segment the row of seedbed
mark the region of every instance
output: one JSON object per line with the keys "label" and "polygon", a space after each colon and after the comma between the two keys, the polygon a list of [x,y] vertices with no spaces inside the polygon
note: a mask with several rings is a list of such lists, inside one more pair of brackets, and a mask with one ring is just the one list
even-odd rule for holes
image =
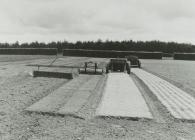
{"label": "row of seedbed", "polygon": [[[195,53],[180,53],[168,54],[160,52],[150,52],[138,51],[140,52],[134,51],[123,51],[105,50],[93,50],[75,49],[66,49],[64,50],[63,51],[63,56],[70,56],[89,57],[110,58],[115,58],[119,57],[122,58],[129,55],[134,55],[141,59],[161,59],[164,57],[172,57],[176,60],[195,60]],[[0,50],[0,54],[3,55],[57,55],[58,53],[57,49],[53,48],[1,48]]]}

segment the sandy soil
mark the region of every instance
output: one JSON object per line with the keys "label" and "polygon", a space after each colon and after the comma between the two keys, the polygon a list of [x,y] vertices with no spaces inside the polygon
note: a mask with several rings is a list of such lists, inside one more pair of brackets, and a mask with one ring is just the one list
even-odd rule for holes
{"label": "sandy soil", "polygon": [[[86,106],[82,109],[80,113],[87,116],[83,119],[67,116],[56,116],[47,114],[29,113],[24,110],[28,107],[64,84],[69,81],[64,79],[48,78],[33,78],[30,73],[30,72],[34,67],[25,66],[25,62],[20,61],[20,63],[16,62],[10,62],[9,56],[4,60],[6,61],[0,63],[0,135],[0,139],[5,140],[57,140],[74,139],[78,140],[87,139],[133,139],[138,140],[142,139],[153,140],[173,140],[185,138],[186,139],[191,140],[195,139],[195,123],[176,121],[171,117],[167,111],[142,83],[136,77],[132,75],[144,96],[144,97],[152,110],[152,114],[156,114],[155,119],[151,121],[142,119],[138,120],[132,120],[116,118],[97,118],[93,116],[96,108],[101,98],[101,94],[102,86],[98,87],[96,92],[90,97]],[[167,78],[174,80],[184,86],[188,86],[183,81],[193,81],[193,76],[190,76],[181,81],[177,80],[178,75],[186,75],[179,70],[178,69],[177,73],[171,72]],[[143,66],[149,70],[154,70],[160,60],[153,62],[153,61],[142,61]],[[42,58],[35,60],[29,60],[28,63],[44,62]],[[76,63],[79,58],[69,60],[66,58],[67,63]],[[159,70],[154,73],[168,73],[163,69]],[[192,65],[186,61],[181,63],[185,65]],[[195,84],[192,84],[189,89],[193,90]],[[105,60],[101,59],[96,59],[98,61]],[[46,59],[45,63],[49,63]],[[176,63],[174,67],[178,67]],[[83,59],[84,62],[87,59]],[[104,81],[106,77],[102,79]]]}

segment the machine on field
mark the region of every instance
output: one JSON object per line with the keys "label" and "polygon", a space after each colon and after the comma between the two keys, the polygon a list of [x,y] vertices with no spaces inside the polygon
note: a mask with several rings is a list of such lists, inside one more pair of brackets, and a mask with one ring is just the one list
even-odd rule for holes
{"label": "machine on field", "polygon": [[57,56],[48,64],[31,64],[27,66],[32,66],[37,67],[37,70],[33,70],[32,76],[35,77],[46,77],[57,78],[72,79],[78,76],[79,76],[78,69],[78,68],[74,66],[64,65],[53,65],[58,59],[59,61],[58,56]]}
{"label": "machine on field", "polygon": [[113,72],[125,72],[129,74],[130,74],[131,68],[129,67],[131,67],[129,62],[128,62],[126,58],[117,58],[113,59],[110,59],[110,62],[107,64],[106,69],[106,73]]}
{"label": "machine on field", "polygon": [[99,63],[90,61],[88,62],[84,62],[84,65],[79,68],[79,73],[82,74],[103,74],[104,70],[103,69],[100,65]]}
{"label": "machine on field", "polygon": [[126,57],[129,62],[130,60],[131,67],[136,67],[141,68],[141,63],[137,56],[131,55],[127,56]]}

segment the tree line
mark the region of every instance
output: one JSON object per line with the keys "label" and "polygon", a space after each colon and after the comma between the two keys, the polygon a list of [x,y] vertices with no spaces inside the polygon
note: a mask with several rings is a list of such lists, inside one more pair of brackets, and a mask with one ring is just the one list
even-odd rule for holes
{"label": "tree line", "polygon": [[47,43],[41,42],[21,43],[21,45],[18,41],[16,42],[11,44],[9,43],[0,43],[0,48],[57,48],[58,50],[58,52],[62,52],[63,49],[81,49],[100,50],[111,50],[130,51],[142,51],[157,52],[170,53],[179,52],[184,53],[182,52],[189,53],[195,52],[195,45],[184,43],[171,42],[153,41],[135,41],[131,40],[125,41],[111,41],[109,40],[105,41],[101,41],[100,39],[96,41],[78,41],[74,43],[66,41],[60,41]]}

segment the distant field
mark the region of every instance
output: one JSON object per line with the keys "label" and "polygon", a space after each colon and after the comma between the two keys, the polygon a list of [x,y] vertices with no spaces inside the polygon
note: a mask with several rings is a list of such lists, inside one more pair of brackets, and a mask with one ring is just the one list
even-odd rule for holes
{"label": "distant field", "polygon": [[195,61],[174,60],[173,60],[141,60],[143,68],[147,70],[155,73],[162,76],[174,81],[174,82],[178,83],[181,88],[189,88],[195,91]]}
{"label": "distant field", "polygon": [[[180,84],[183,86],[188,87],[195,90],[195,61],[174,60],[152,60],[141,59],[142,65],[143,68],[147,70],[155,73],[159,75],[163,76]],[[0,55],[0,62],[13,62],[17,61],[34,60],[30,63],[35,64],[49,64],[57,56],[51,56],[35,55],[37,56],[31,55]],[[60,58],[53,64],[56,65],[74,65],[72,66],[79,65],[85,61],[97,61],[95,62],[102,61],[107,61],[107,59],[103,58],[97,58],[77,57],[70,57],[60,56]],[[36,61],[36,59],[47,59],[49,60],[44,62],[46,63],[44,63],[39,60]]]}
{"label": "distant field", "polygon": [[48,56],[44,55],[46,56],[40,55],[0,55],[0,62],[6,62],[21,61],[28,60],[43,59],[47,59],[45,58],[49,59],[57,57],[55,56]]}
{"label": "distant field", "polygon": [[[191,88],[195,90],[195,61],[174,60],[152,60],[141,59],[142,64],[143,68],[150,71],[158,74],[167,78],[183,85],[184,86]],[[35,55],[37,56],[31,55],[0,55],[0,62],[13,62],[18,61],[33,60],[35,60],[31,62],[34,64],[43,64],[45,63],[40,63],[40,60],[36,61],[36,59],[44,59],[48,59],[47,63],[46,63],[44,64],[48,64],[57,56],[51,56]],[[102,61],[107,61],[107,59],[103,58],[97,58],[77,57],[70,57],[60,56],[60,58],[53,64],[60,65],[78,65],[83,62],[86,61],[97,61],[95,62]]]}

